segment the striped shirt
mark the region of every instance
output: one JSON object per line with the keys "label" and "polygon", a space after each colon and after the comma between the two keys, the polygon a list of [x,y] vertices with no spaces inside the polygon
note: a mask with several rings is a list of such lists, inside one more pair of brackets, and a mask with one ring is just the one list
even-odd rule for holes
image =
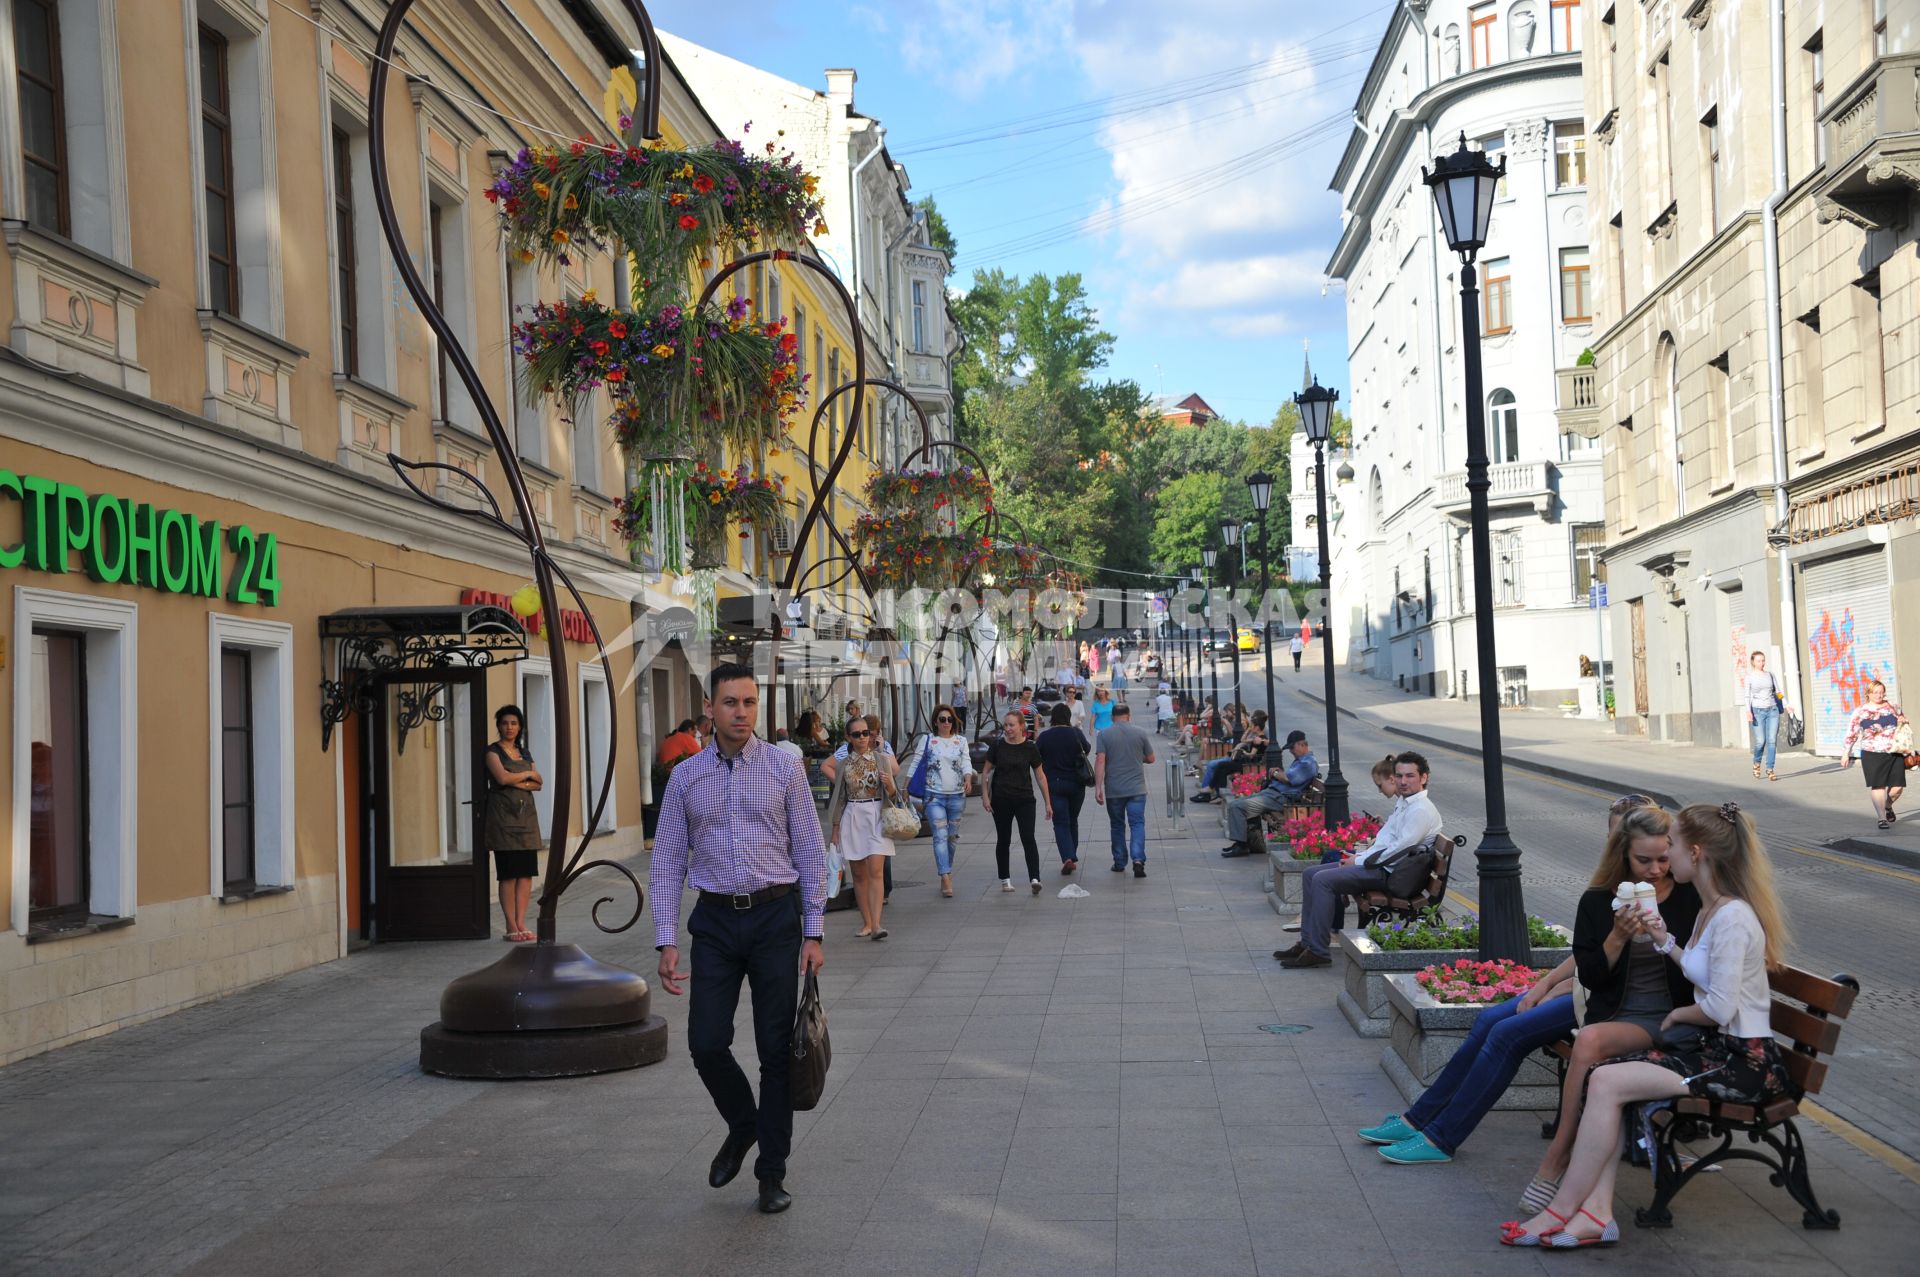
{"label": "striped shirt", "polygon": [[676,945],[682,887],[729,894],[753,892],[775,884],[800,883],[803,936],[821,937],[825,902],[826,859],[822,836],[803,762],[753,736],[734,758],[722,757],[716,742],[674,767],[661,803],[649,878],[657,946]]}

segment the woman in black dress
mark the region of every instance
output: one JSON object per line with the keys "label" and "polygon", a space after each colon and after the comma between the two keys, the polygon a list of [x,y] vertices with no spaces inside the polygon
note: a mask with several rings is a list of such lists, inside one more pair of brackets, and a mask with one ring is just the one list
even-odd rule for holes
{"label": "woman in black dress", "polygon": [[503,939],[517,942],[535,940],[535,933],[527,929],[525,920],[542,841],[533,793],[543,788],[543,780],[522,740],[524,716],[518,705],[503,705],[495,714],[497,740],[487,748],[485,759],[489,782],[483,834],[488,848],[493,854],[506,929]]}

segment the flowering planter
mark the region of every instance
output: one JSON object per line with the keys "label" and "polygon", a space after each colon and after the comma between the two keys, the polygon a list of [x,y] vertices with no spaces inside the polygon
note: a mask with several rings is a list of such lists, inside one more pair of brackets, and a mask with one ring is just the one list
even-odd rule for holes
{"label": "flowering planter", "polygon": [[[1393,1031],[1388,991],[1388,978],[1405,972],[1410,982],[1413,973],[1435,964],[1478,955],[1475,949],[1382,950],[1369,939],[1364,928],[1340,932],[1340,944],[1334,951],[1335,967],[1342,975],[1342,989],[1338,999],[1339,1008],[1357,1033],[1366,1038],[1387,1038]],[[1570,955],[1570,947],[1533,949],[1534,965],[1543,970],[1550,969]]]}
{"label": "flowering planter", "polygon": [[[1411,1102],[1426,1089],[1454,1055],[1484,1004],[1446,1004],[1435,1001],[1417,982],[1413,972],[1396,973],[1384,978],[1390,1016],[1389,1045],[1382,1051],[1381,1066],[1405,1099]],[[1497,1109],[1552,1109],[1558,1105],[1559,1089],[1555,1071],[1544,1064],[1539,1054],[1530,1052],[1510,1086],[1493,1106]],[[1543,951],[1535,951],[1538,963],[1548,962]]]}
{"label": "flowering planter", "polygon": [[1299,915],[1304,902],[1303,877],[1308,868],[1319,863],[1319,859],[1299,860],[1292,857],[1285,844],[1272,841],[1268,855],[1269,871],[1266,887],[1269,893],[1269,903],[1276,912],[1290,918]]}

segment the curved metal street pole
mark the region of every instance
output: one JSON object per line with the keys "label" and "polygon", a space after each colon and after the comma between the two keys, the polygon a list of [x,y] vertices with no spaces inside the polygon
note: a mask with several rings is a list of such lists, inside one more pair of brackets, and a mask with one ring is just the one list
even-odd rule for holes
{"label": "curved metal street pole", "polygon": [[1324,787],[1324,821],[1329,830],[1350,820],[1349,785],[1340,768],[1337,702],[1336,698],[1332,636],[1331,576],[1324,443],[1316,440],[1315,449],[1317,513],[1321,588],[1328,609],[1322,619],[1322,632],[1327,745],[1329,753],[1329,768]]}

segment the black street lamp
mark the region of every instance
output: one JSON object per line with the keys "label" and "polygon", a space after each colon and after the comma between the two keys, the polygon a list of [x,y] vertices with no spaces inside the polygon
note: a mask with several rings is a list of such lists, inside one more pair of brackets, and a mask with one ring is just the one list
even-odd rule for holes
{"label": "black street lamp", "polygon": [[1217,740],[1222,722],[1218,677],[1218,652],[1210,649],[1214,640],[1211,592],[1214,572],[1218,559],[1218,548],[1209,545],[1201,550],[1205,572],[1205,593],[1203,597],[1202,648],[1205,673],[1209,680],[1214,714],[1211,733]]}
{"label": "black street lamp", "polygon": [[1325,448],[1331,433],[1331,419],[1338,392],[1321,387],[1316,378],[1310,387],[1294,396],[1309,440],[1315,449],[1315,477],[1321,590],[1328,607],[1320,628],[1323,648],[1327,748],[1330,756],[1324,794],[1324,818],[1328,829],[1346,823],[1350,817],[1348,782],[1341,773],[1331,623],[1330,555],[1326,487]]}
{"label": "black street lamp", "polygon": [[[1194,627],[1188,638],[1189,679],[1185,693],[1193,713],[1197,716],[1200,701],[1201,673],[1200,627]],[[1199,565],[1189,565],[1186,570],[1186,586],[1189,591],[1200,588],[1201,574]]]}
{"label": "black street lamp", "polygon": [[1260,574],[1260,593],[1256,608],[1265,666],[1268,721],[1265,761],[1269,767],[1284,766],[1285,752],[1278,727],[1272,647],[1272,629],[1268,607],[1268,596],[1270,589],[1270,550],[1267,515],[1273,494],[1274,478],[1269,472],[1259,471],[1249,476],[1247,480],[1250,495],[1258,518]]}
{"label": "black street lamp", "polygon": [[1490,540],[1489,487],[1476,254],[1487,242],[1494,198],[1505,169],[1504,157],[1497,168],[1482,152],[1468,148],[1463,133],[1456,153],[1436,158],[1432,172],[1423,169],[1423,180],[1431,189],[1448,245],[1461,256],[1461,302],[1467,435],[1466,486],[1470,497],[1475,619],[1487,825],[1476,855],[1480,883],[1481,927],[1479,952],[1482,959],[1510,958],[1523,963],[1531,962],[1520,875],[1520,852],[1507,827],[1498,691]]}
{"label": "black street lamp", "polygon": [[[1230,603],[1238,584],[1237,573],[1235,569],[1239,557],[1237,551],[1244,527],[1238,520],[1228,519],[1219,524],[1222,541],[1225,548],[1232,552],[1227,557],[1229,595]],[[1228,610],[1228,647],[1231,665],[1231,697],[1237,704],[1241,699],[1240,674],[1238,656],[1237,627],[1234,622],[1232,606]]]}

